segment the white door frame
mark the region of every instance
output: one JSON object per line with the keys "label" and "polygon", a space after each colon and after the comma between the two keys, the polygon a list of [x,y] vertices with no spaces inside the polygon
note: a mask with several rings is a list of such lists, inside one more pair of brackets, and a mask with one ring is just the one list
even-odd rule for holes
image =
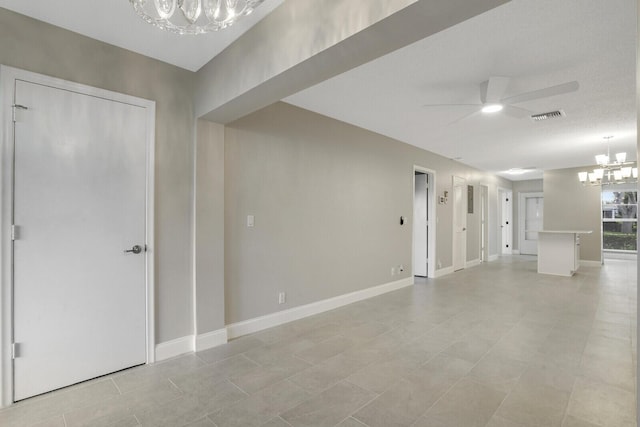
{"label": "white door frame", "polygon": [[[427,272],[427,277],[431,278],[435,278],[436,238],[436,174],[435,170],[430,169],[420,166],[414,164],[411,177],[412,183],[412,212],[414,212],[415,206],[415,172],[422,172],[430,175],[429,188],[430,189],[428,197],[428,211],[429,225],[427,239],[428,244],[427,253],[427,257],[429,260]],[[414,277],[414,267],[412,261],[412,267],[411,276]],[[413,262],[413,240],[412,242],[412,260]]]}
{"label": "white door frame", "polygon": [[[455,269],[455,260],[457,247],[456,230],[456,220],[458,215],[462,215],[464,219],[464,224],[463,230],[465,233],[463,250],[464,252],[463,260],[461,269],[465,269],[467,266],[467,239],[466,235],[467,227],[467,204],[466,179],[458,176],[452,176],[452,189],[453,211],[452,243],[452,267],[454,271],[460,271]],[[462,198],[463,204],[463,208],[461,213],[457,211],[455,204],[455,186],[463,186],[463,191]]]}
{"label": "white door frame", "polygon": [[518,209],[518,221],[519,253],[522,253],[522,245],[525,239],[526,229],[525,231],[526,211],[525,198],[530,197],[538,197],[543,198],[543,192],[519,192]]}
{"label": "white door frame", "polygon": [[51,87],[138,106],[146,109],[147,115],[146,154],[146,240],[147,250],[145,254],[146,270],[146,357],[147,363],[155,362],[154,263],[154,200],[155,102],[131,96],[96,88],[6,66],[0,65],[0,157],[1,170],[0,179],[0,268],[0,355],[0,407],[7,406],[13,403],[13,364],[12,360],[13,316],[12,239],[11,234],[13,211],[14,142],[13,109],[15,84],[16,80],[22,80]]}
{"label": "white door frame", "polygon": [[480,184],[480,210],[481,208],[480,217],[480,256],[481,262],[489,262],[489,186],[486,184]]}
{"label": "white door frame", "polygon": [[[498,229],[499,235],[499,242],[500,246],[498,252],[498,256],[507,254],[511,254],[513,249],[513,204],[513,194],[512,189],[498,187],[498,195],[497,199],[498,205],[498,224],[500,228]],[[507,194],[512,204],[511,207],[510,223],[507,232],[507,241],[505,242],[503,239],[502,226],[503,222],[502,211],[502,196],[503,192]],[[509,245],[508,250],[504,248],[506,242]]]}

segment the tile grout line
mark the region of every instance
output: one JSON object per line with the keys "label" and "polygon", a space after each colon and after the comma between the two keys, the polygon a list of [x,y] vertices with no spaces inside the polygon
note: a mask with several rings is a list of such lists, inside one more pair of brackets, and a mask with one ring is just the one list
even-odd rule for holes
{"label": "tile grout line", "polygon": [[[381,395],[376,395],[359,407],[348,416],[345,419],[345,420],[352,417],[357,421],[362,424],[366,427],[370,427],[367,424],[355,417],[355,414],[367,406],[383,394],[379,394]],[[373,391],[372,394],[376,394]]]}
{"label": "tile grout line", "polygon": [[110,380],[114,385],[120,395],[122,395],[124,394],[121,390],[120,388],[114,380],[112,376],[111,378],[109,378]]}
{"label": "tile grout line", "polygon": [[[492,347],[469,369],[469,370],[466,374],[462,376],[456,381],[431,405],[414,420],[411,425],[414,425],[421,418],[443,398],[461,381],[486,357],[489,353]],[[459,360],[464,360],[463,358]],[[496,343],[494,346],[498,344]]]}
{"label": "tile grout line", "polygon": [[[228,382],[239,390],[247,396],[244,397],[250,397],[251,395],[251,394],[242,389],[239,385],[235,384],[230,378],[226,378],[224,381]],[[267,386],[257,391],[263,390],[269,387],[270,386]],[[276,384],[278,384],[277,383],[270,385],[272,386]],[[238,402],[240,401],[239,399]],[[236,403],[235,401],[234,404]]]}
{"label": "tile grout line", "polygon": [[270,420],[270,421],[277,418],[281,420],[287,425],[293,427],[293,425],[291,424],[279,414]]}
{"label": "tile grout line", "polygon": [[[512,331],[521,323],[525,316],[523,316],[510,328],[508,332],[503,335],[483,356],[469,371],[469,373],[485,359],[490,353],[493,348]],[[509,396],[512,393],[513,389],[506,393],[505,392],[505,396],[489,418],[485,427],[498,412],[504,402]],[[465,374],[458,382],[467,377]],[[426,412],[421,415],[421,417],[432,408],[430,407]],[[490,388],[492,388],[485,384],[480,384]],[[530,362],[522,362],[527,364],[528,366]],[[522,374],[518,378],[518,382],[522,375]],[[473,381],[473,378],[468,380]],[[445,392],[441,398],[446,394]],[[437,403],[436,401],[432,407]]]}

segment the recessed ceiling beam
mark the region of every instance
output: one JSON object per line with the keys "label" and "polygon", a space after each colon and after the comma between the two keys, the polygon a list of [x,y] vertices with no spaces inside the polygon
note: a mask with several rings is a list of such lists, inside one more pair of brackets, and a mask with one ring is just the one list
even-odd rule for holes
{"label": "recessed ceiling beam", "polygon": [[332,77],[441,31],[510,1],[506,0],[335,0],[288,0],[198,71],[195,101],[196,116],[224,124],[237,119]]}

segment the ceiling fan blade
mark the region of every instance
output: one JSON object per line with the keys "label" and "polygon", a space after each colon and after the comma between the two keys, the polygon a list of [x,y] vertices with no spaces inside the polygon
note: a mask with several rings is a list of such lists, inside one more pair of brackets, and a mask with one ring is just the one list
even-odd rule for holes
{"label": "ceiling fan blade", "polygon": [[477,110],[473,112],[465,115],[447,124],[449,126],[456,124],[473,116],[480,114],[480,110]]}
{"label": "ceiling fan blade", "polygon": [[504,105],[502,110],[505,114],[518,119],[528,117],[535,113],[534,112],[526,109],[510,105]]}
{"label": "ceiling fan blade", "polygon": [[480,104],[425,104],[421,106],[424,107],[455,107],[468,106],[479,107],[482,105]]}
{"label": "ceiling fan blade", "polygon": [[575,81],[570,82],[533,91],[524,93],[503,99],[502,102],[508,104],[515,104],[535,100],[554,96],[577,91],[579,88],[579,83]]}
{"label": "ceiling fan blade", "polygon": [[495,76],[490,78],[488,81],[481,84],[481,100],[483,104],[496,104],[500,103],[509,83],[510,79],[506,77],[499,77]]}

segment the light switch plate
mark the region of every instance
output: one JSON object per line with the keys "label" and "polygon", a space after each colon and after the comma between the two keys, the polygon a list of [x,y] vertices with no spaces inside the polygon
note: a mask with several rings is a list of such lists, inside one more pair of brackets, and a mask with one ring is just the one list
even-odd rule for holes
{"label": "light switch plate", "polygon": [[255,223],[254,215],[248,215],[247,218],[247,227],[254,227]]}

